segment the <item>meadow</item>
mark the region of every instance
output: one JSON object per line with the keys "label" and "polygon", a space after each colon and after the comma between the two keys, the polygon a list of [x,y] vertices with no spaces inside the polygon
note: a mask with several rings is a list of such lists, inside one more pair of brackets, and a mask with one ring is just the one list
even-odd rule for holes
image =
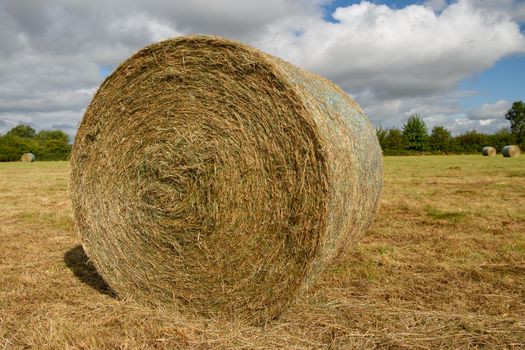
{"label": "meadow", "polygon": [[417,157],[386,157],[383,194],[378,215],[368,234],[347,250],[295,304],[279,319],[260,327],[174,314],[160,308],[150,310],[130,300],[120,300],[110,291],[85,256],[74,228],[68,190],[69,162],[0,163],[0,349],[373,349],[435,349],[439,348],[468,349],[525,349],[525,156],[514,158],[471,156],[421,156]]}

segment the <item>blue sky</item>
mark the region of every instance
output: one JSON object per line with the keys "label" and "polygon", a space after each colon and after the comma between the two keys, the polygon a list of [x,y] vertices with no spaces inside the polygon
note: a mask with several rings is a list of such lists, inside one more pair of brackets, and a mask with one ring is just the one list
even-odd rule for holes
{"label": "blue sky", "polygon": [[[461,107],[465,110],[472,109],[484,104],[492,104],[502,100],[510,101],[525,100],[525,54],[518,54],[504,57],[499,60],[491,67],[479,73],[473,75],[459,82],[458,87],[459,93],[464,96],[459,100]],[[324,7],[324,19],[334,23],[338,22],[332,16],[333,12],[338,8],[361,3],[361,0],[337,0]],[[385,5],[393,9],[401,9],[411,5],[424,5],[425,1],[395,0],[372,0],[371,3]],[[525,33],[525,22],[519,23],[521,33]],[[446,3],[451,4],[450,0]]]}
{"label": "blue sky", "polygon": [[462,105],[466,108],[472,108],[483,103],[488,103],[504,99],[512,101],[521,100],[525,100],[525,56],[513,56],[515,57],[504,58],[497,62],[494,66],[479,74],[473,76],[461,82],[461,90],[473,90],[475,94],[469,97],[464,97]]}
{"label": "blue sky", "polygon": [[[340,7],[345,7],[354,4],[359,4],[362,0],[351,0],[349,1],[345,0],[337,0],[325,6],[325,10],[326,18],[329,20],[331,16],[329,14],[333,13],[334,10]],[[376,4],[383,4],[388,6],[392,8],[402,8],[410,5],[417,4],[421,4],[424,2],[422,1],[397,0],[391,1],[369,1]]]}

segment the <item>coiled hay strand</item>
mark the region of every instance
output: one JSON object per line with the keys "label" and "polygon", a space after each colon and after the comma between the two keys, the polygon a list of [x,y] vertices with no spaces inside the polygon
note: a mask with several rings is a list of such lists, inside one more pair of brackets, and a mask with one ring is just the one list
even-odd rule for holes
{"label": "coiled hay strand", "polygon": [[111,287],[120,296],[200,315],[240,319],[258,323],[277,317],[332,259],[368,228],[376,212],[382,184],[382,155],[375,133],[364,113],[350,97],[331,82],[243,44],[217,37],[187,36],[165,41],[146,47],[127,60],[102,84],[85,113],[76,137],[71,160],[71,187],[76,225],[90,258]]}
{"label": "coiled hay strand", "polygon": [[515,157],[520,155],[521,153],[519,146],[515,145],[508,145],[503,148],[502,153],[504,157]]}
{"label": "coiled hay strand", "polygon": [[485,156],[495,156],[497,153],[497,149],[491,146],[485,146],[487,147],[483,147],[482,151],[482,155]]}
{"label": "coiled hay strand", "polygon": [[23,155],[22,153],[21,160],[23,162],[32,162],[36,159],[35,158],[34,154],[30,153],[24,153]]}

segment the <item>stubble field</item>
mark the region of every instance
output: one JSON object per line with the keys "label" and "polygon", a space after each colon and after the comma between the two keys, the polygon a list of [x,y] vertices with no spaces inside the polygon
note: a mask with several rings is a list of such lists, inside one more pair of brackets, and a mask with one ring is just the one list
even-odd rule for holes
{"label": "stubble field", "polygon": [[431,156],[427,157],[385,157],[385,178],[380,210],[370,232],[344,254],[280,319],[261,327],[179,315],[160,309],[147,309],[129,300],[120,300],[111,293],[86,258],[74,229],[68,191],[69,166],[67,162],[0,163],[0,349],[340,349],[366,349],[375,348],[410,349],[463,348],[525,349],[525,157],[514,158],[470,156]]}

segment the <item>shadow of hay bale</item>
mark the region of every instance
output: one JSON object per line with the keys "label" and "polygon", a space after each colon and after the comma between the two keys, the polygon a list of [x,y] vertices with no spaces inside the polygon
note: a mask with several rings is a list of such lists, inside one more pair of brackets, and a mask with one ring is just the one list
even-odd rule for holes
{"label": "shadow of hay bale", "polygon": [[64,261],[66,264],[80,281],[103,294],[116,298],[116,294],[112,291],[108,285],[99,274],[94,266],[90,261],[81,245],[77,245],[64,254]]}

